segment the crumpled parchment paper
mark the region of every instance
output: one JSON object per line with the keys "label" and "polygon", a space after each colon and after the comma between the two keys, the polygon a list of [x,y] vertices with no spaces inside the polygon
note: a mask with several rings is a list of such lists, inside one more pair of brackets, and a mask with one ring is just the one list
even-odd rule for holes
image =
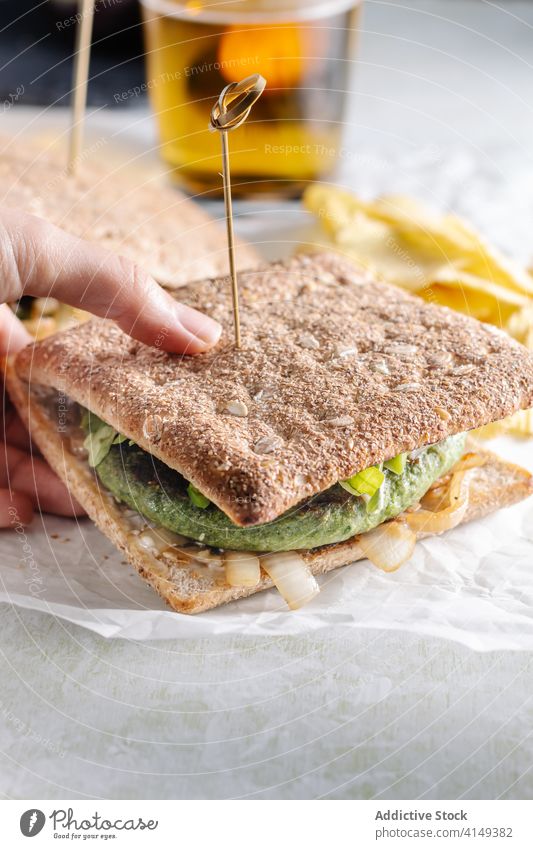
{"label": "crumpled parchment paper", "polygon": [[[290,613],[275,589],[194,617],[171,612],[89,520],[78,522],[47,516],[37,518],[29,528],[1,532],[0,601],[49,613],[106,636],[142,640],[170,638],[185,639],[209,637],[219,634],[289,636],[338,626],[346,628],[395,629],[451,639],[477,650],[518,649],[533,650],[533,498],[434,538],[419,542],[411,561],[394,574],[385,574],[365,561],[335,571],[321,578],[322,591],[306,608]],[[533,470],[533,443],[502,438],[492,445],[502,456]]]}

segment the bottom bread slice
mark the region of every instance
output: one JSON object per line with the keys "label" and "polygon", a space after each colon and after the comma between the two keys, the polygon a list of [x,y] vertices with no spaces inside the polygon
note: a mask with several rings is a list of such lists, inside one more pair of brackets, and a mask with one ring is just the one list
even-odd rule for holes
{"label": "bottom bread slice", "polygon": [[[173,548],[157,554],[139,545],[138,518],[127,506],[118,503],[102,486],[86,462],[70,451],[70,441],[60,431],[56,417],[35,389],[18,378],[12,365],[8,363],[6,369],[6,383],[10,396],[22,419],[31,431],[32,438],[49,463],[100,530],[122,551],[144,580],[176,611],[190,614],[199,613],[272,587],[271,579],[264,574],[256,587],[231,587],[225,582],[224,569],[185,560]],[[472,470],[468,509],[463,521],[467,522],[524,499],[533,492],[533,477],[529,472],[476,445],[472,447],[484,458],[484,464]],[[356,537],[345,542],[300,552],[313,574],[319,575],[364,558]]]}

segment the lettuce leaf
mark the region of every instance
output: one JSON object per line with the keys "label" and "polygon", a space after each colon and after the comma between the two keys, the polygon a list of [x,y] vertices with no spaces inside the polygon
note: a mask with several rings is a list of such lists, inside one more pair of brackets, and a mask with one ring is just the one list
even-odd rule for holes
{"label": "lettuce leaf", "polygon": [[112,445],[124,442],[127,438],[125,435],[121,434],[89,410],[85,410],[82,415],[81,421],[81,425],[87,434],[83,444],[88,453],[88,463],[90,467],[94,468],[99,465],[107,455]]}

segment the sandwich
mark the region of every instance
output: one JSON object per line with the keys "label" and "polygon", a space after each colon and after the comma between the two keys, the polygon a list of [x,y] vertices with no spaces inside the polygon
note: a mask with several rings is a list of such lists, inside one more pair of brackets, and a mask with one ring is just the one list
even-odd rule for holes
{"label": "sandwich", "polygon": [[177,612],[197,613],[275,586],[292,609],[312,600],[320,588],[315,576],[364,558],[390,572],[409,560],[418,537],[442,532],[527,497],[533,491],[530,473],[472,445],[467,432],[533,404],[533,356],[502,331],[373,279],[370,273],[338,255],[320,253],[240,273],[242,349],[233,345],[230,286],[227,278],[210,278],[185,285],[179,292],[180,299],[218,319],[226,330],[214,351],[195,357],[172,355],[134,341],[109,321],[96,319],[25,348],[9,364],[6,386],[41,451],[98,527],[122,550],[141,575]]}
{"label": "sandwich", "polygon": [[[225,231],[200,207],[178,190],[166,185],[160,173],[152,167],[147,167],[139,156],[131,157],[129,161],[115,161],[106,138],[99,138],[83,156],[75,175],[67,175],[64,151],[45,149],[35,140],[20,145],[14,140],[3,138],[0,174],[2,186],[1,199],[2,205],[19,208],[46,219],[75,236],[95,242],[140,264],[161,284],[168,288],[174,288],[194,279],[222,274],[227,269],[227,245]],[[239,269],[258,265],[259,258],[251,246],[236,240],[236,262]]]}

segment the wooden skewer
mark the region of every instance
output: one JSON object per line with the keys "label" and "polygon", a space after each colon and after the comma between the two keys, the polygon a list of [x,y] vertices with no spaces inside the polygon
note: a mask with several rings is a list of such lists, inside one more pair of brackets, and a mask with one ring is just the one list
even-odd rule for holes
{"label": "wooden skewer", "polygon": [[209,128],[213,131],[221,132],[223,167],[223,182],[230,272],[231,277],[234,321],[235,343],[237,348],[241,348],[241,339],[238,284],[235,260],[233,219],[228,131],[235,129],[243,124],[249,115],[252,107],[261,95],[266,85],[266,81],[259,73],[243,79],[240,83],[231,83],[225,87],[212,110]]}
{"label": "wooden skewer", "polygon": [[74,175],[80,158],[83,135],[83,128],[87,96],[88,79],[95,0],[79,0],[78,5],[80,17],[77,29],[73,79],[73,96],[71,126],[70,131],[67,170],[68,175]]}
{"label": "wooden skewer", "polygon": [[223,162],[223,179],[225,210],[228,243],[229,263],[232,286],[232,294],[234,318],[235,343],[237,348],[241,348],[241,340],[238,285],[235,260],[233,219],[229,155],[228,134],[226,130],[221,133],[222,140]]}

